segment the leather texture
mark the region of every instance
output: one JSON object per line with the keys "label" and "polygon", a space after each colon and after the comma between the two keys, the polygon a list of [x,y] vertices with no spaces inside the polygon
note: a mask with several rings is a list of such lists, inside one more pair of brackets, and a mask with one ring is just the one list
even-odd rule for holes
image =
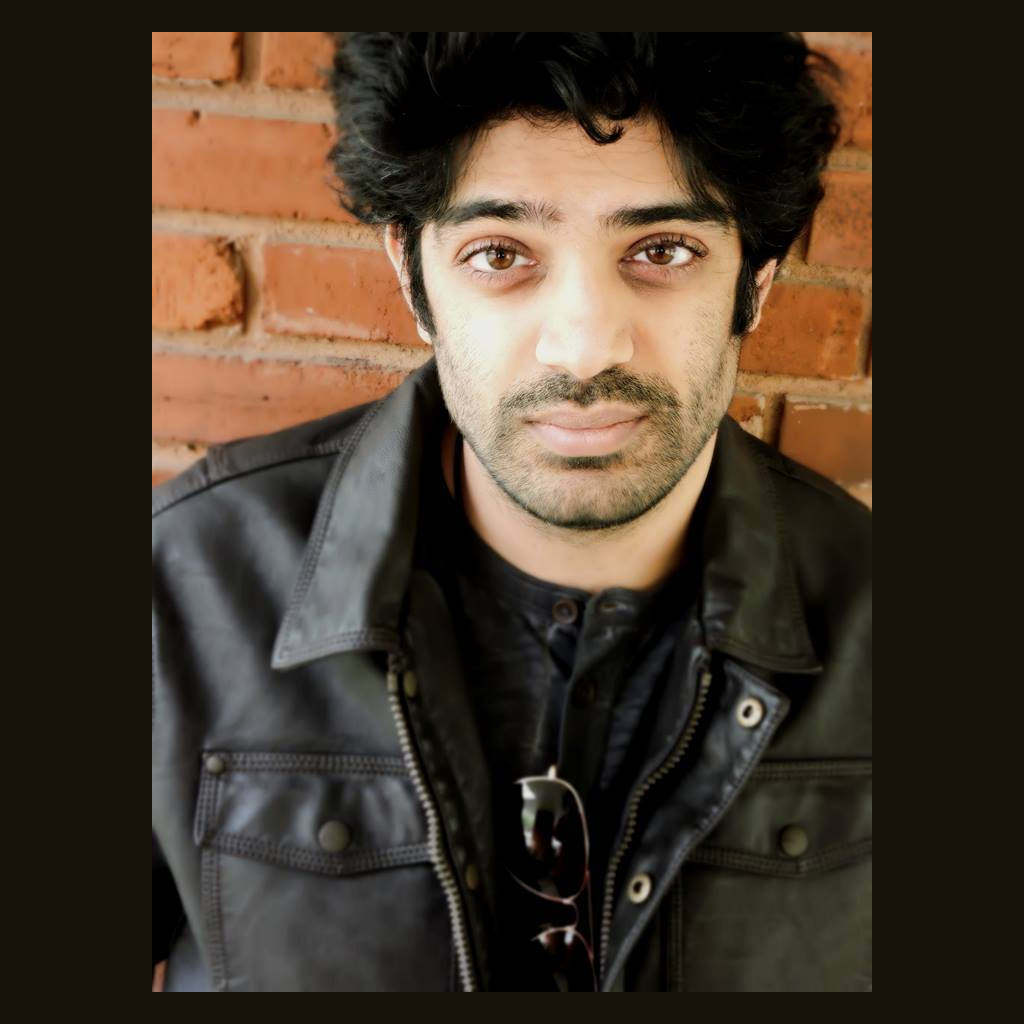
{"label": "leather texture", "polygon": [[[214,447],[185,473],[154,490],[153,673],[154,960],[169,954],[166,991],[445,991],[494,988],[496,851],[486,762],[470,709],[452,618],[441,589],[413,560],[424,466],[437,463],[432,441],[446,414],[433,359],[385,399],[274,434]],[[657,729],[628,815],[613,825],[618,853],[611,900],[594,893],[607,941],[599,951],[603,991],[869,991],[871,982],[871,515],[841,489],[724,420],[705,487],[700,598],[685,626],[685,657],[675,659],[676,682],[660,693]],[[806,848],[795,857],[783,849],[782,832],[795,826],[806,835]],[[630,883],[641,873],[652,880],[646,900],[629,899]],[[324,835],[345,836],[343,849],[325,848]],[[698,707],[689,698],[706,679]]]}

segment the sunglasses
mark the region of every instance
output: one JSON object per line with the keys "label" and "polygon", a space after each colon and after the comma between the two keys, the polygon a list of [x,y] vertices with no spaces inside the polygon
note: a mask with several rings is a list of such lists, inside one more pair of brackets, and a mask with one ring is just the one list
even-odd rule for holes
{"label": "sunglasses", "polygon": [[[506,866],[513,878],[521,887],[540,899],[572,909],[574,918],[571,924],[547,925],[529,941],[560,991],[597,991],[597,980],[592,947],[588,937],[592,932],[592,913],[589,882],[589,840],[582,802],[576,790],[558,775],[553,765],[546,776],[528,776],[516,781],[521,820],[521,843],[515,843]],[[579,901],[585,903],[587,919],[581,928]]]}

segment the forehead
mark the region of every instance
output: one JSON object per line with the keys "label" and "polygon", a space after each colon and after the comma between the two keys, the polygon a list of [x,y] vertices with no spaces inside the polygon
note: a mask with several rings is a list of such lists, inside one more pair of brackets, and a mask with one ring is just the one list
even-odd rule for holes
{"label": "forehead", "polygon": [[520,117],[497,125],[481,135],[468,154],[451,201],[460,204],[484,197],[529,197],[531,201],[563,211],[566,220],[596,218],[610,208],[685,197],[687,193],[673,159],[667,154],[658,125],[652,121],[627,122],[623,136],[617,142],[601,146],[591,140],[575,122],[554,126],[537,126]]}

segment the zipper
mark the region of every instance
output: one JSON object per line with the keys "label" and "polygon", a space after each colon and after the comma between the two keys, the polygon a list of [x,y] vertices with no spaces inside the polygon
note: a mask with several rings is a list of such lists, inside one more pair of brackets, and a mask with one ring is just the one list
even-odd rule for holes
{"label": "zipper", "polygon": [[459,978],[463,991],[472,992],[477,990],[470,952],[467,929],[458,889],[458,884],[445,852],[438,811],[428,788],[416,754],[400,699],[399,675],[409,671],[403,651],[388,653],[387,689],[389,701],[397,729],[403,758],[427,820],[430,857],[445,897],[454,939]]}
{"label": "zipper", "polygon": [[655,784],[672,770],[683,757],[691,743],[705,706],[712,678],[710,669],[704,669],[701,675],[696,699],[680,739],[664,761],[634,792],[630,801],[624,838],[608,865],[602,910],[600,972],[603,980],[608,961],[608,950],[613,912],[613,897],[617,870],[634,835],[638,819],[639,804],[644,796]]}

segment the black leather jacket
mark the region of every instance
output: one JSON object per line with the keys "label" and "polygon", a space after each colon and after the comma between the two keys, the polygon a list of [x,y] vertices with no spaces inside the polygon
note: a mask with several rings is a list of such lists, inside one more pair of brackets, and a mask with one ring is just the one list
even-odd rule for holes
{"label": "black leather jacket", "polygon": [[[472,990],[492,987],[496,858],[485,762],[468,706],[448,608],[433,578],[413,565],[420,477],[429,425],[445,414],[433,359],[385,399],[268,436],[217,446],[185,473],[154,491],[153,723],[154,960],[169,956],[166,991]],[[604,893],[594,893],[602,990],[767,991],[862,991],[871,989],[871,677],[870,512],[832,484],[750,436],[727,417],[722,423],[707,484],[700,612],[687,627],[686,686],[665,688],[659,731],[618,833]]]}

